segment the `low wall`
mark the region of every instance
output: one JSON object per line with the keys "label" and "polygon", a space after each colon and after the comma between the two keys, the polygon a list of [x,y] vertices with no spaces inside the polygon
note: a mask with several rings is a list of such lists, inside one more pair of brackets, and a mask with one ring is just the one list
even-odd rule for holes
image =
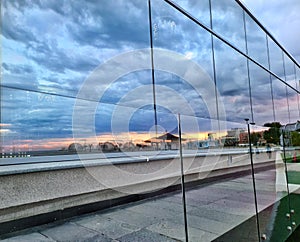
{"label": "low wall", "polygon": [[[77,166],[66,169],[62,163],[55,164],[51,163],[52,169],[47,170],[43,169],[39,170],[28,169],[32,172],[3,173],[0,177],[0,234],[6,233],[39,224],[105,208],[175,190],[180,188],[180,160],[176,157],[149,161],[137,162],[114,163],[110,164],[96,164],[94,160],[92,165],[86,161]],[[191,186],[226,177],[249,173],[251,168],[248,153],[235,154],[214,154],[194,156],[188,155],[184,157],[184,165],[185,181]],[[274,168],[274,157],[268,158],[265,153],[253,156],[256,169],[267,169]],[[25,171],[26,163],[21,166]],[[16,172],[19,167],[15,166]]]}

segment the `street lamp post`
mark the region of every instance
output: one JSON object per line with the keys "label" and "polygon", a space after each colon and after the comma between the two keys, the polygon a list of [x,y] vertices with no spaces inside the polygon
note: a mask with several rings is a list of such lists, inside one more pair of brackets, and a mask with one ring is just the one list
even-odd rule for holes
{"label": "street lamp post", "polygon": [[259,241],[260,242],[261,240],[260,230],[259,221],[258,209],[257,198],[256,189],[255,178],[255,174],[253,160],[253,156],[251,143],[250,128],[250,124],[253,125],[255,125],[255,123],[249,123],[249,118],[245,119],[247,125],[248,135],[249,149],[250,155],[251,169],[253,185],[254,192],[255,208],[256,214],[257,230]]}

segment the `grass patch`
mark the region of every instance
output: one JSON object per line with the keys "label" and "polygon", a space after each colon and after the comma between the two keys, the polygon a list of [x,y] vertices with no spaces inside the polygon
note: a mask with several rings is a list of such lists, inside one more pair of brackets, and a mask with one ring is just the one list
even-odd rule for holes
{"label": "grass patch", "polygon": [[[297,155],[296,158],[296,162],[294,160],[294,155],[290,154],[286,154],[286,157],[285,162],[287,163],[300,163],[300,155]],[[284,162],[284,156],[285,155],[281,154],[283,160]]]}
{"label": "grass patch", "polygon": [[294,184],[299,184],[300,186],[300,172],[294,171],[288,171],[288,179],[289,183]]}
{"label": "grass patch", "polygon": [[297,209],[300,203],[300,195],[294,194],[290,194],[291,208],[293,208],[295,211],[290,220],[286,218],[286,213],[288,213],[288,198],[286,197],[280,200],[280,204],[279,204],[276,212],[276,216],[271,236],[270,241],[285,241],[290,233],[287,230],[287,226],[291,226],[291,221],[295,221],[298,226],[300,222],[300,214],[299,209]]}

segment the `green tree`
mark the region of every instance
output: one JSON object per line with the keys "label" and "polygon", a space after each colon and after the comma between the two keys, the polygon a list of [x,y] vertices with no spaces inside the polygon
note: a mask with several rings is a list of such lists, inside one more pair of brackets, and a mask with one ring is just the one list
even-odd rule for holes
{"label": "green tree", "polygon": [[251,133],[250,136],[252,145],[253,144],[256,146],[258,142],[261,137],[261,134],[257,133],[253,132],[255,133]]}
{"label": "green tree", "polygon": [[292,145],[295,146],[300,146],[300,133],[296,131],[292,131],[294,132],[291,132]]}
{"label": "green tree", "polygon": [[264,124],[264,127],[269,127],[269,129],[265,131],[263,135],[265,140],[267,141],[267,143],[279,144],[280,140],[280,128],[282,125],[278,122],[274,122],[272,123],[268,123]]}

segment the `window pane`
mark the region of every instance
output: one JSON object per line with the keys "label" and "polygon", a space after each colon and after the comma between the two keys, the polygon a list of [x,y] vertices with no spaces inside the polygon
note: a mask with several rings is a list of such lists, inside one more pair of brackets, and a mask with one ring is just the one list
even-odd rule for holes
{"label": "window pane", "polygon": [[275,121],[274,117],[275,111],[273,106],[270,79],[270,74],[265,71],[253,63],[251,62],[249,63],[250,75],[251,85],[252,101],[254,116],[254,120],[256,124],[262,126],[266,123],[273,121]]}
{"label": "window pane", "polygon": [[247,40],[248,52],[249,56],[267,68],[268,68],[267,44],[266,39],[266,35],[252,19],[246,14],[246,22]]}
{"label": "window pane", "polygon": [[194,0],[180,0],[175,2],[184,9],[194,17],[198,19],[199,21],[207,26],[210,26],[210,15],[209,4],[209,0],[204,0],[200,1]]}
{"label": "window pane", "polygon": [[[159,23],[157,26],[159,30],[157,37],[154,29],[154,48],[154,63],[155,69],[156,96],[157,105],[164,107],[170,110],[174,113],[178,113],[205,118],[217,118],[216,107],[215,88],[212,69],[211,35],[199,26],[180,14],[170,6],[164,2],[158,1],[153,1],[153,21]],[[164,54],[156,48],[167,50]],[[168,15],[168,19],[161,18]]]}
{"label": "window pane", "polygon": [[270,60],[270,70],[278,76],[284,80],[284,71],[283,67],[282,50],[268,37],[269,54]]}
{"label": "window pane", "polygon": [[241,50],[245,52],[245,37],[243,19],[243,11],[234,1],[222,0],[211,0],[212,10],[212,26],[213,30],[231,42],[235,46]]}
{"label": "window pane", "polygon": [[245,58],[241,55],[237,53],[230,48],[226,45],[215,39],[215,49],[216,69],[217,85],[217,89],[219,93],[218,102],[219,100],[219,106],[224,106],[226,114],[225,112],[226,117],[219,117],[222,119],[224,118],[229,121],[234,122],[240,122],[247,118],[251,119],[251,113],[249,93],[249,85],[247,73],[247,63]]}
{"label": "window pane", "polygon": [[275,113],[276,121],[281,122],[279,123],[284,124],[289,123],[289,110],[287,96],[287,91],[286,87],[283,82],[282,82],[277,79],[273,79],[273,95],[274,99]]}

